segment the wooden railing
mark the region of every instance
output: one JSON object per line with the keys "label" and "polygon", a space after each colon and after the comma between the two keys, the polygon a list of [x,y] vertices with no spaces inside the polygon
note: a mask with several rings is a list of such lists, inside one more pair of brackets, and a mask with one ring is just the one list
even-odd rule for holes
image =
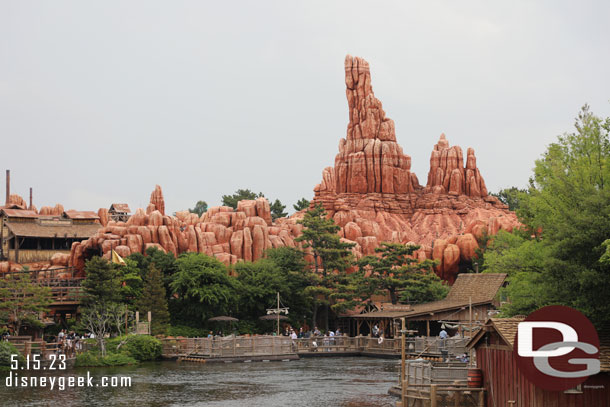
{"label": "wooden railing", "polygon": [[21,354],[25,357],[29,355],[41,355],[41,360],[48,360],[51,354],[64,354],[68,357],[72,357],[91,348],[90,344],[86,343],[84,340],[74,341],[65,340],[61,342],[47,342],[43,340],[33,340],[28,336],[26,337],[11,337],[9,340]]}
{"label": "wooden railing", "polygon": [[[357,337],[338,336],[332,337],[316,337],[293,339],[282,336],[269,336],[235,337],[198,338],[167,338],[162,340],[164,348],[163,352],[164,356],[174,356],[197,355],[211,357],[242,356],[267,354],[269,355],[296,353],[300,354],[314,352],[354,353],[363,353],[397,355],[401,354],[401,342],[399,338],[381,340],[374,338],[361,336]],[[440,345],[436,343],[437,338],[427,338],[427,342],[420,338],[412,338],[413,349],[407,351],[412,355],[423,352],[440,354]],[[455,355],[464,353],[464,338],[450,338],[445,341],[445,347],[450,350],[449,355]]]}
{"label": "wooden railing", "polygon": [[75,268],[62,268],[58,269],[32,271],[4,272],[0,273],[0,278],[5,278],[11,275],[29,273],[31,283],[50,288],[52,297],[52,305],[58,305],[68,303],[79,304],[82,298],[83,292],[81,285],[85,277],[75,277],[78,272]]}
{"label": "wooden railing", "polygon": [[288,337],[278,336],[257,336],[253,337],[226,337],[204,338],[168,338],[162,339],[163,345],[163,355],[167,357],[176,356],[201,356],[214,358],[227,357],[234,357],[264,355],[281,355],[294,354],[296,349],[294,342]]}

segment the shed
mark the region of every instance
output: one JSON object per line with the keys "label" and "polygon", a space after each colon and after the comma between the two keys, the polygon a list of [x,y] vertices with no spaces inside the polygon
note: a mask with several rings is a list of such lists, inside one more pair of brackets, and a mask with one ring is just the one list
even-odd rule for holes
{"label": "shed", "polygon": [[115,221],[121,221],[126,222],[129,218],[129,214],[131,211],[127,203],[112,203],[109,209],[108,213],[111,219]]}
{"label": "shed", "polygon": [[483,381],[487,396],[487,406],[559,407],[563,406],[582,407],[594,406],[599,407],[610,407],[610,333],[600,333],[600,352],[601,372],[588,378],[584,383],[576,388],[560,392],[547,391],[535,386],[519,371],[513,353],[514,340],[518,325],[524,318],[489,318],[485,324],[469,342],[466,347],[476,350],[476,359],[477,367],[483,372]]}

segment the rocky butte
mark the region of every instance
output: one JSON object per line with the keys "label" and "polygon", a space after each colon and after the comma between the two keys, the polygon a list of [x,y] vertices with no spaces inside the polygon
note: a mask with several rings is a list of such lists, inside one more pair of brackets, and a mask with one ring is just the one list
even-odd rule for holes
{"label": "rocky butte", "polygon": [[[349,116],[346,138],[340,140],[334,166],[323,169],[322,182],[315,187],[312,205],[321,204],[340,227],[340,234],[344,239],[357,243],[353,250],[356,256],[372,254],[383,241],[418,244],[422,247],[415,254],[420,259],[428,258],[437,260],[436,273],[452,284],[461,264],[470,262],[478,247],[477,238],[486,233],[496,234],[499,229],[511,230],[519,224],[515,215],[493,196],[489,196],[472,148],[468,148],[465,155],[459,146],[451,146],[443,133],[432,149],[426,186],[422,186],[411,169],[411,159],[396,141],[394,122],[386,116],[381,103],[372,90],[369,65],[364,59],[347,55],[345,62],[345,77]],[[223,206],[211,208],[200,217],[185,211],[172,216],[166,215],[162,190],[158,185],[151,195],[150,203],[146,210],[139,209],[126,223],[109,221],[104,209],[98,212],[103,226],[90,240],[73,244],[69,264],[82,269],[86,258],[96,254],[109,258],[113,248],[121,257],[153,247],[179,255],[184,252],[201,252],[215,257],[227,264],[233,264],[240,260],[254,261],[262,257],[264,250],[274,247],[295,246],[294,238],[300,235],[302,228],[296,221],[302,217],[301,213],[272,222],[268,203],[265,198],[239,202],[236,210]]]}

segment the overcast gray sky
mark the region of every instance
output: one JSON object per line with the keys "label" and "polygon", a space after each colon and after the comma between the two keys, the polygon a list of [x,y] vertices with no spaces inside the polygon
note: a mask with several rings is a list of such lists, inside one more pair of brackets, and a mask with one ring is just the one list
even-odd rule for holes
{"label": "overcast gray sky", "polygon": [[413,168],[422,184],[426,182],[430,152],[443,131],[451,144],[474,148],[489,190],[526,185],[535,160],[558,135],[571,129],[579,108],[587,102],[597,115],[610,116],[610,7],[606,1],[447,1],[443,2],[307,1],[206,2],[198,1],[64,1],[0,1],[0,103],[1,169],[12,169],[12,191],[25,197],[31,185],[37,207],[62,202],[67,209],[96,209],[114,202],[128,202],[132,208],[145,207],[155,184],[162,185],[168,211],[186,209],[202,198],[212,205],[220,204],[221,195],[246,187],[291,206],[299,197],[311,197],[324,167],[333,165],[340,137],[345,137],[347,122],[343,61],[347,53],[364,57],[371,65],[373,88],[396,127],[398,141],[412,158]]}

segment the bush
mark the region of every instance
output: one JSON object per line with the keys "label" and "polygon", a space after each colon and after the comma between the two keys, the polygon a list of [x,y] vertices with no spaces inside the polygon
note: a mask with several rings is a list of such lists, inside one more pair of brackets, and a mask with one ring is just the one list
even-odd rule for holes
{"label": "bush", "polygon": [[109,366],[120,366],[136,364],[138,363],[138,361],[127,355],[119,353],[108,353],[104,358],[97,351],[88,351],[76,356],[75,366],[81,367],[84,366],[90,367]]}
{"label": "bush", "polygon": [[18,354],[19,363],[20,365],[25,362],[25,358],[21,355],[15,346],[9,342],[5,341],[0,341],[0,367],[6,367],[10,366],[11,362],[11,355]]}
{"label": "bush", "polygon": [[[155,360],[161,357],[162,353],[162,344],[159,339],[146,335],[131,335],[127,337],[118,337],[110,339],[107,343],[107,347],[108,351],[127,355],[128,356],[139,361]],[[121,342],[127,340],[125,341],[117,351],[117,348]]]}

